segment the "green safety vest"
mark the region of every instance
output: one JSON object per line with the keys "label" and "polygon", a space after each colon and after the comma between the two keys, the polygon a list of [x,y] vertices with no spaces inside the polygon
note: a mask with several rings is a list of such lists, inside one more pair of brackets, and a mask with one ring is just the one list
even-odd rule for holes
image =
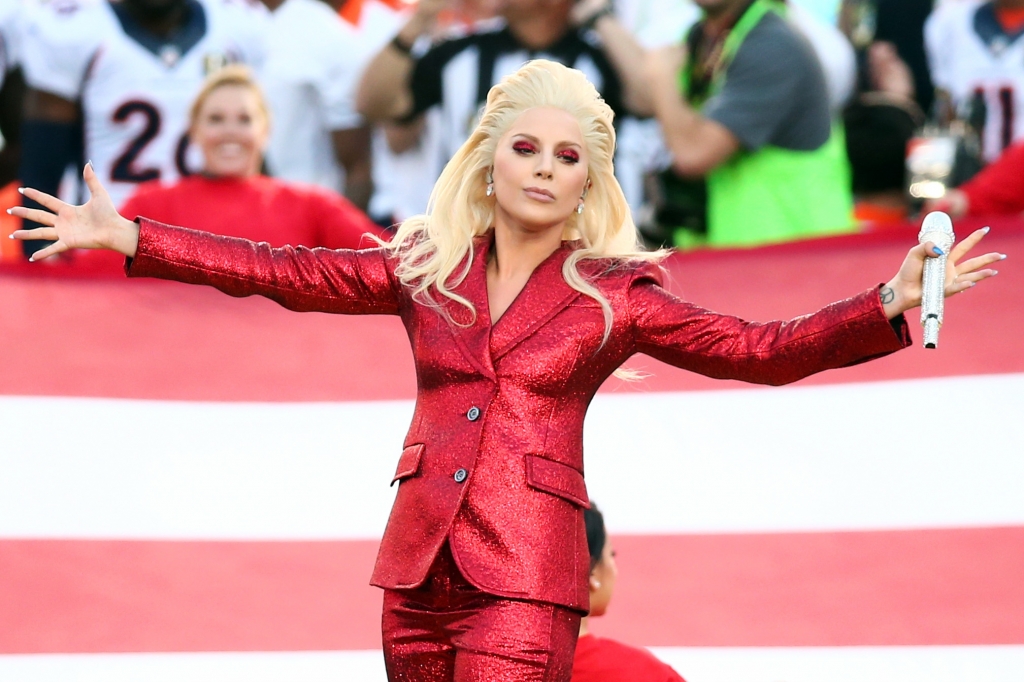
{"label": "green safety vest", "polygon": [[[849,232],[855,230],[850,170],[845,148],[845,138],[841,124],[834,123],[831,135],[824,145],[813,151],[795,151],[767,145],[754,152],[742,150],[707,175],[707,243],[716,246],[749,246],[819,235]],[[752,29],[770,12],[783,13],[785,8],[769,0],[755,0],[734,27],[724,43],[722,54],[723,66],[719,68],[711,83],[709,97],[722,90],[729,64]],[[693,246],[694,234],[677,229],[675,240],[679,247]],[[681,78],[682,94],[689,100],[690,69],[683,68]]]}

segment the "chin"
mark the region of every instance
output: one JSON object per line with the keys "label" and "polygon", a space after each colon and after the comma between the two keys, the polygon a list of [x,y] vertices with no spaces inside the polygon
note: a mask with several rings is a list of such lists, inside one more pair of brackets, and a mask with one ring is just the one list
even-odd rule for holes
{"label": "chin", "polygon": [[211,175],[224,178],[241,178],[249,175],[247,166],[233,165],[224,165],[222,166],[206,166],[206,172]]}
{"label": "chin", "polygon": [[572,213],[557,212],[549,210],[527,210],[515,215],[511,216],[522,225],[533,230],[542,231],[561,225],[568,220]]}

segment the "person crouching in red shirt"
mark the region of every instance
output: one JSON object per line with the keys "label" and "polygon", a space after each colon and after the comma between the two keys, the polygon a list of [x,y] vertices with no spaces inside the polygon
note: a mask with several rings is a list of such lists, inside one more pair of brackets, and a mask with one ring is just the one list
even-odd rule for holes
{"label": "person crouching in red shirt", "polygon": [[215,72],[206,80],[193,103],[190,114],[190,138],[203,154],[203,172],[184,177],[171,184],[154,181],[143,183],[120,209],[120,213],[131,218],[140,215],[171,224],[187,224],[192,228],[227,236],[241,237],[276,247],[291,245],[333,248],[362,248],[379,246],[367,234],[381,236],[381,229],[356,207],[340,195],[321,188],[281,181],[261,174],[263,155],[269,137],[270,123],[267,105],[259,88],[248,69],[240,65],[230,65]]}
{"label": "person crouching in red shirt", "polygon": [[603,616],[612,598],[617,578],[617,570],[614,551],[607,537],[602,514],[593,503],[584,513],[588,545],[591,559],[591,571],[589,580],[590,602],[590,613],[580,621],[580,633],[575,652],[571,682],[617,682],[625,680],[632,682],[686,682],[672,667],[658,659],[646,649],[630,646],[614,640],[598,637],[589,632],[589,618]]}

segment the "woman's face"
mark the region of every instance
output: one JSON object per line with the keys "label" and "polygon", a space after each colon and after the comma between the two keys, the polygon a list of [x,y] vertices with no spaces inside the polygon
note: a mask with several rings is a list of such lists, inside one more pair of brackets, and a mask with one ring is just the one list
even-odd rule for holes
{"label": "woman's face", "polygon": [[496,205],[495,226],[537,232],[562,228],[577,206],[588,180],[588,158],[579,124],[572,115],[560,108],[538,107],[527,110],[520,115],[498,142],[494,157],[493,176]]}
{"label": "woman's face", "polygon": [[258,174],[268,135],[268,126],[257,96],[250,88],[236,85],[224,85],[212,91],[201,106],[190,134],[194,143],[198,145],[204,157],[204,171],[217,177],[246,177]]}
{"label": "woman's face", "polygon": [[610,542],[606,540],[602,553],[601,559],[595,566],[591,573],[590,580],[590,616],[592,617],[604,615],[611,600],[617,579],[617,566],[615,560],[615,554]]}

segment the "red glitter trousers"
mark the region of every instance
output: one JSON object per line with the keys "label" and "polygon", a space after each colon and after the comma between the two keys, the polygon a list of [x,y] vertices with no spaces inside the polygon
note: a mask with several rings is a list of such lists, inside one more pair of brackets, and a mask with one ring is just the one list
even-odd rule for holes
{"label": "red glitter trousers", "polygon": [[486,593],[468,583],[457,567],[446,542],[421,587],[410,590],[385,590],[382,619],[383,649],[389,682],[569,682],[581,615],[565,607],[539,602],[504,598]]}

